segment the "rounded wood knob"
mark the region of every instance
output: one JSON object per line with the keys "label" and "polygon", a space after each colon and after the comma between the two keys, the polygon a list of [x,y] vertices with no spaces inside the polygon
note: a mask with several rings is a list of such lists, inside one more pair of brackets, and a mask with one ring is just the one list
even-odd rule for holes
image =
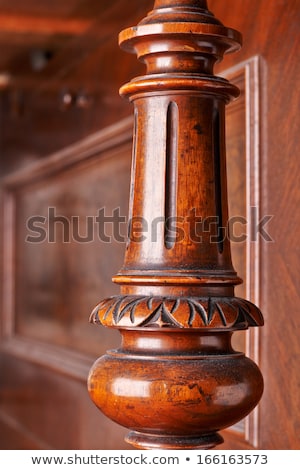
{"label": "rounded wood knob", "polygon": [[163,447],[169,449],[192,448],[211,448],[223,441],[217,431],[232,425],[247,415],[258,403],[263,391],[263,379],[258,367],[241,353],[234,351],[231,346],[231,332],[214,333],[195,331],[170,331],[142,331],[128,330],[122,331],[123,343],[121,349],[110,351],[96,361],[90,372],[88,382],[89,394],[96,405],[108,417],[119,424],[130,429],[127,441],[137,447],[148,448]]}

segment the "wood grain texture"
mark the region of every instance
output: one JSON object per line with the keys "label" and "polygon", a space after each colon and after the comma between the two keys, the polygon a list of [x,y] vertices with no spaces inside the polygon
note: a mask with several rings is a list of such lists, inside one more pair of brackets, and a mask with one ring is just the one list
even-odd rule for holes
{"label": "wood grain texture", "polygon": [[130,448],[123,442],[125,430],[118,426],[111,427],[110,422],[105,417],[101,419],[94,413],[94,407],[87,394],[85,383],[74,379],[63,374],[51,373],[51,369],[25,360],[2,352],[0,360],[1,376],[5,377],[5,381],[1,380],[0,389],[0,428],[2,432],[0,449],[36,449],[40,450],[77,449],[116,449],[122,442],[122,448]]}
{"label": "wood grain texture", "polygon": [[[260,102],[262,116],[261,139],[261,215],[272,215],[273,219],[267,227],[274,242],[266,242],[261,239],[261,291],[259,304],[264,313],[266,323],[261,332],[259,350],[261,368],[265,378],[265,390],[260,406],[260,416],[259,433],[257,444],[258,448],[279,449],[300,449],[300,374],[299,370],[300,352],[299,340],[295,332],[299,330],[300,320],[297,312],[299,301],[299,249],[297,241],[299,230],[299,213],[298,209],[300,194],[298,182],[299,172],[299,162],[296,150],[299,146],[299,118],[298,113],[299,87],[295,86],[294,77],[299,76],[299,63],[296,59],[299,48],[299,8],[296,1],[284,3],[280,1],[246,1],[242,3],[230,0],[224,4],[216,0],[211,0],[210,7],[222,18],[233,26],[243,31],[243,47],[238,60],[245,60],[250,56],[259,54],[262,58],[262,86]],[[218,70],[235,65],[235,60],[228,56],[225,63],[219,66]],[[250,16],[256,21],[249,21]]]}
{"label": "wood grain texture", "polygon": [[[25,243],[26,236],[34,234],[26,228],[26,219],[47,213],[51,199],[57,209],[57,201],[65,202],[60,206],[59,215],[68,218],[80,215],[84,219],[88,213],[95,216],[99,207],[94,198],[95,193],[102,193],[101,199],[108,213],[108,199],[113,209],[117,203],[112,199],[119,193],[124,207],[122,212],[126,213],[128,198],[130,162],[130,145],[132,138],[132,118],[104,130],[32,165],[2,179],[1,208],[5,228],[1,242],[1,259],[4,263],[1,290],[3,306],[1,313],[1,343],[0,366],[2,380],[0,388],[0,429],[4,436],[0,441],[0,449],[64,449],[129,448],[123,439],[124,431],[117,424],[111,429],[111,423],[104,417],[96,416],[86,390],[86,377],[93,361],[92,357],[118,341],[119,335],[117,331],[105,332],[102,338],[89,324],[86,317],[86,304],[93,306],[101,291],[111,293],[111,277],[114,271],[112,260],[116,261],[115,270],[121,261],[122,244],[104,244],[102,253],[97,229],[90,243],[63,243],[61,238],[54,243]],[[99,279],[98,274],[93,273],[91,259],[95,260],[95,268],[97,273],[102,262],[106,267],[107,282],[103,279],[100,286],[94,279]],[[107,174],[111,171],[115,179],[115,194],[107,192],[107,184],[113,189]],[[69,286],[70,275],[75,283],[74,289]],[[94,242],[97,246],[97,255],[91,246]],[[68,275],[66,269],[66,260],[70,262]],[[63,234],[58,230],[57,237]],[[73,276],[77,272],[77,281]],[[119,173],[119,184],[116,178]],[[92,256],[89,260],[88,251]]]}
{"label": "wood grain texture", "polygon": [[96,405],[107,417],[131,429],[126,441],[139,448],[160,448],[177,449],[214,447],[223,440],[217,432],[242,419],[255,407],[263,392],[263,380],[258,367],[241,353],[234,352],[230,342],[232,331],[263,325],[263,318],[258,308],[247,301],[234,297],[234,286],[242,282],[232,266],[229,236],[226,232],[228,215],[225,139],[225,105],[240,94],[238,89],[228,81],[213,74],[213,66],[225,53],[238,50],[242,39],[237,31],[225,27],[206,9],[206,4],[192,1],[174,2],[167,0],[155,3],[154,8],[137,26],[122,31],[119,36],[121,48],[138,56],[147,66],[147,74],[134,79],[121,87],[120,94],[129,98],[135,108],[134,161],[130,207],[131,221],[123,266],[113,280],[121,286],[121,295],[101,301],[92,314],[90,321],[119,329],[122,335],[122,346],[100,358],[91,369],[88,380],[89,394]]}
{"label": "wood grain texture", "polygon": [[[85,380],[91,355],[99,352],[98,335],[87,322],[84,314],[87,302],[92,308],[99,294],[99,275],[103,275],[100,288],[104,295],[111,294],[111,276],[118,267],[123,254],[126,230],[125,223],[113,229],[112,221],[101,224],[105,218],[113,217],[113,212],[117,207],[119,217],[125,217],[128,201],[130,162],[130,147],[132,136],[132,119],[123,121],[33,165],[29,170],[24,169],[2,180],[3,210],[5,229],[3,244],[3,270],[5,274],[2,297],[3,305],[2,325],[3,349],[19,356],[25,356],[37,362]],[[118,332],[109,332],[103,338],[103,353],[111,341],[117,342]],[[105,208],[102,221],[98,211]]]}
{"label": "wood grain texture", "polygon": [[[298,266],[299,200],[298,177],[299,119],[298,114],[299,90],[296,80],[300,72],[297,58],[299,45],[299,9],[297,0],[243,0],[208,0],[208,6],[222,22],[242,32],[244,45],[238,54],[228,55],[215,69],[220,76],[224,74],[240,88],[243,82],[234,80],[235,70],[254,57],[259,57],[259,95],[254,99],[261,116],[258,126],[259,164],[262,173],[255,176],[249,192],[250,197],[256,194],[255,205],[259,202],[259,215],[274,214],[266,228],[275,242],[267,243],[259,236],[260,243],[250,242],[256,261],[249,266],[242,253],[240,263],[233,252],[233,264],[239,275],[248,282],[235,287],[238,297],[248,298],[247,288],[256,293],[252,301],[262,309],[266,320],[264,328],[251,330],[253,336],[246,338],[246,352],[250,347],[263,372],[265,388],[253,430],[245,429],[246,434],[229,430],[222,433],[225,440],[219,449],[300,449],[299,360],[299,279]],[[73,14],[79,20],[93,17],[95,29],[86,35],[64,36],[51,35],[44,41],[45,36],[35,34],[21,35],[0,33],[2,70],[10,70],[14,76],[14,85],[1,91],[0,103],[1,121],[1,175],[18,171],[11,179],[18,186],[19,170],[24,169],[23,180],[29,182],[30,176],[39,177],[43,162],[51,167],[53,163],[48,155],[132,113],[131,107],[117,95],[119,86],[142,72],[144,67],[135,57],[118,50],[117,35],[120,30],[136,23],[153,5],[152,0],[110,1],[84,1],[77,10],[78,0],[59,1],[3,0],[1,4],[7,14],[46,17],[51,2],[51,15],[63,19]],[[15,336],[11,349],[5,354],[1,348],[0,446],[8,449],[63,448],[120,449],[129,447],[123,440],[125,432],[97,411],[87,396],[85,380],[88,363],[76,370],[76,359],[67,361],[65,355],[55,355],[55,368],[49,367],[49,352],[53,361],[53,352],[46,348],[41,356],[31,339],[21,343]],[[233,111],[239,117],[232,119],[231,109],[243,106],[243,96],[227,107],[228,133],[236,159],[243,160],[244,132],[251,134],[257,123],[255,115],[244,130],[243,112]],[[84,112],[75,107],[63,112],[59,105],[59,95],[66,86],[76,90],[82,86],[93,95],[93,105]],[[29,66],[28,50],[41,46],[52,49],[57,53],[46,69],[36,74]],[[244,199],[245,189],[242,183],[234,188],[230,200]],[[1,320],[10,310],[14,298],[10,296],[1,313]],[[230,167],[230,177],[234,179],[238,170],[240,180],[244,168]],[[234,349],[244,350],[244,331],[233,335],[243,335]],[[81,311],[82,321],[88,321],[89,307]],[[10,289],[5,273],[0,286]],[[63,396],[71,402],[66,413]],[[101,296],[101,286],[97,284],[96,297]],[[101,330],[96,327],[98,338],[101,344]],[[258,84],[254,75],[250,82]],[[131,139],[131,124],[127,130]],[[11,264],[6,272],[16,268]],[[40,426],[40,419],[48,426]],[[245,110],[249,110],[248,97]]]}

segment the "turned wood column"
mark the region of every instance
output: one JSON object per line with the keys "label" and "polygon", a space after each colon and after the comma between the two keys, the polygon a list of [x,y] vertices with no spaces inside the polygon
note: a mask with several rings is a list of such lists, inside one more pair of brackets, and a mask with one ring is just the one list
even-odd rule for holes
{"label": "turned wood column", "polygon": [[120,44],[126,51],[134,53],[146,64],[146,74],[133,80],[122,87],[120,93],[134,104],[134,132],[128,238],[123,268],[112,280],[120,285],[120,294],[103,300],[91,314],[92,322],[119,329],[122,335],[122,345],[96,361],[90,372],[88,383],[90,396],[97,406],[111,419],[130,429],[127,441],[140,448],[212,448],[222,441],[219,431],[239,421],[256,406],[263,392],[263,379],[257,366],[241,352],[233,351],[231,337],[234,331],[262,325],[263,319],[259,309],[252,303],[234,296],[234,286],[242,282],[232,267],[228,226],[225,141],[225,105],[239,94],[238,89],[223,78],[213,75],[214,64],[222,58],[224,53],[238,50],[241,43],[240,33],[223,26],[208,10],[205,0],[157,0],[152,11],[135,27],[127,29],[120,34]]}

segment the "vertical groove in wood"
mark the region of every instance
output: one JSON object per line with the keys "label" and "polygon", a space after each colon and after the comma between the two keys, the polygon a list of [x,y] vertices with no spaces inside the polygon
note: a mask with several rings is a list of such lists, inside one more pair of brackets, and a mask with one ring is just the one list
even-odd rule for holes
{"label": "vertical groove in wood", "polygon": [[129,207],[128,215],[127,240],[127,248],[129,246],[132,234],[132,222],[131,224],[133,213],[134,198],[135,190],[134,192],[135,185],[136,163],[136,154],[138,134],[138,110],[136,107],[134,110],[133,133],[132,161],[131,164],[131,180],[130,184]]}
{"label": "vertical groove in wood", "polygon": [[171,228],[176,216],[177,181],[177,160],[178,138],[178,108],[176,103],[173,101],[169,103],[167,111],[166,128],[166,155],[165,178],[165,223],[164,244],[167,249],[171,249],[175,243],[175,234],[173,233]]}
{"label": "vertical groove in wood", "polygon": [[213,126],[214,144],[213,149],[214,157],[215,179],[214,177],[215,191],[215,206],[217,221],[217,241],[218,249],[219,253],[223,253],[224,245],[223,241],[224,239],[224,229],[223,225],[222,204],[222,188],[221,165],[221,159],[220,138],[221,140],[220,131],[220,116],[219,111],[217,108],[214,113],[213,120]]}

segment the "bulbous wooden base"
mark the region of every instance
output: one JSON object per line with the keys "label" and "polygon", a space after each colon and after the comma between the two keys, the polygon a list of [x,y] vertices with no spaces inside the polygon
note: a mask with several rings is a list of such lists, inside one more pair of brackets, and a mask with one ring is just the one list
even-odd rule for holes
{"label": "bulbous wooden base", "polygon": [[95,362],[89,374],[88,385],[90,396],[99,409],[112,420],[132,431],[126,440],[139,448],[210,448],[220,443],[221,439],[216,432],[232,425],[247,415],[258,403],[263,391],[263,379],[258,367],[241,353],[235,352],[231,346],[231,332],[178,329],[143,329],[121,330],[123,341],[121,349],[110,351]]}

